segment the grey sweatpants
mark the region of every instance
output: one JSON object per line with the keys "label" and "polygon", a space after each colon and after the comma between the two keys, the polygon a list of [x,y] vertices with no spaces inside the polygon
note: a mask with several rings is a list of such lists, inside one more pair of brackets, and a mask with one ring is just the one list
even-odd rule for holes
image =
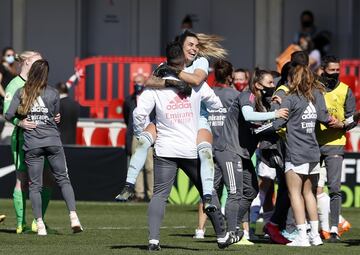
{"label": "grey sweatpants", "polygon": [[74,192],[72,187],[68,176],[65,156],[63,148],[60,146],[51,146],[49,147],[45,147],[33,149],[25,152],[25,162],[28,168],[29,182],[29,187],[30,199],[32,204],[33,214],[36,219],[42,217],[42,209],[41,192],[43,184],[43,176],[44,158],[47,158],[56,181],[60,188],[68,209],[70,211],[76,211]]}
{"label": "grey sweatpants", "polygon": [[325,155],[327,156],[322,156],[324,160],[327,173],[327,182],[329,191],[330,201],[330,227],[335,226],[333,227],[338,227],[340,211],[342,202],[341,191],[341,176],[343,159],[343,155]]}
{"label": "grey sweatpants", "polygon": [[[238,219],[238,226],[241,226],[241,222],[248,221],[248,216],[247,214],[249,210],[253,200],[255,199],[259,191],[257,175],[255,171],[255,169],[251,160],[249,159],[241,158],[242,162],[243,170],[243,189],[240,206],[239,208]],[[247,216],[245,219],[246,214]]]}
{"label": "grey sweatpants", "polygon": [[[149,240],[153,239],[160,240],[160,227],[164,216],[166,203],[176,176],[178,168],[181,168],[189,178],[191,182],[195,185],[200,194],[202,194],[202,185],[200,175],[200,163],[198,159],[169,158],[161,157],[154,155],[154,192],[148,207]],[[213,225],[217,237],[224,237],[226,234],[226,225],[225,220],[219,209],[214,212],[208,213],[207,214]]]}
{"label": "grey sweatpants", "polygon": [[240,156],[234,153],[226,151],[221,151],[215,150],[215,155],[216,161],[220,168],[222,173],[223,180],[227,190],[228,195],[225,207],[225,215],[227,220],[228,226],[228,231],[236,231],[237,221],[240,206],[243,190],[243,174],[242,161]]}

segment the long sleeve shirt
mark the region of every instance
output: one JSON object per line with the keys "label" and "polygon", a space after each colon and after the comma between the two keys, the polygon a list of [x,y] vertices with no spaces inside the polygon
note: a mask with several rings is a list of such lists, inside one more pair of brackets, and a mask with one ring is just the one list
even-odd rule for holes
{"label": "long sleeve shirt", "polygon": [[48,86],[42,91],[40,96],[36,99],[29,112],[26,116],[21,116],[16,112],[21,102],[21,93],[22,89],[18,89],[12,99],[9,107],[5,114],[5,118],[9,121],[13,121],[14,118],[22,119],[26,118],[31,121],[35,122],[38,126],[34,129],[30,130],[24,130],[24,146],[23,148],[25,151],[33,149],[42,147],[55,146],[61,146],[62,144],[60,139],[60,135],[56,124],[54,119],[60,108],[60,101],[58,92],[54,89]]}

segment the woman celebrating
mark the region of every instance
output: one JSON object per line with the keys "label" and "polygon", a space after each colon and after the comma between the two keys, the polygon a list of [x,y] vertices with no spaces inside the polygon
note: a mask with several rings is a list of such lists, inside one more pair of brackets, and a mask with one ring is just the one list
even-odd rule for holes
{"label": "woman celebrating", "polygon": [[[316,200],[314,193],[316,189],[319,170],[320,152],[318,143],[316,139],[315,130],[316,121],[320,122],[335,128],[343,128],[344,124],[329,116],[325,104],[324,98],[321,92],[322,86],[315,79],[313,74],[309,68],[305,66],[298,66],[289,70],[289,93],[280,106],[289,109],[289,116],[288,120],[278,120],[273,123],[273,127],[277,130],[286,124],[285,159],[285,176],[288,188],[292,208],[299,233],[295,240],[287,244],[290,246],[300,246],[321,245],[322,241],[318,232],[318,218]],[[312,230],[307,236],[305,207]]]}
{"label": "woman celebrating", "polygon": [[[196,92],[203,86],[208,86],[205,82],[208,74],[209,62],[205,57],[224,58],[227,52],[219,45],[220,38],[216,36],[201,34],[195,34],[189,31],[186,31],[177,39],[182,46],[185,58],[185,69],[177,69],[165,64],[161,65],[155,72],[156,76],[151,76],[146,82],[146,86],[152,88],[157,88],[172,87],[181,88],[181,85],[185,82],[192,86]],[[211,201],[211,196],[213,187],[214,167],[212,152],[212,135],[210,127],[207,121],[207,114],[206,107],[201,107],[201,114],[199,122],[197,141],[197,146],[198,153],[201,163],[201,176],[203,187],[203,193],[206,199],[204,206],[206,210],[216,210]],[[148,149],[154,142],[156,138],[156,130],[155,126],[152,122],[139,136],[139,144],[131,158],[125,187],[116,198],[118,201],[126,201],[129,197],[133,196],[134,183],[139,172],[144,165]],[[166,76],[167,74],[174,75],[183,81],[174,81],[164,80],[160,77]],[[207,95],[210,97],[214,95]]]}
{"label": "woman celebrating", "polygon": [[47,235],[42,213],[42,202],[40,193],[42,189],[42,178],[44,162],[44,158],[47,158],[52,169],[53,174],[60,188],[70,214],[71,227],[74,233],[81,232],[82,228],[80,222],[76,213],[74,193],[68,176],[65,156],[57,126],[54,120],[59,111],[59,96],[56,90],[47,85],[49,66],[47,60],[38,60],[32,64],[27,81],[22,89],[17,90],[12,100],[9,108],[5,116],[8,121],[12,121],[16,117],[31,120],[36,126],[33,130],[24,129],[24,142],[25,160],[28,170],[30,182],[29,181],[30,198],[32,205],[34,216],[36,220],[38,231],[38,235]]}
{"label": "woman celebrating", "polygon": [[[16,182],[13,194],[13,199],[16,215],[17,224],[16,231],[17,234],[21,234],[24,230],[26,226],[26,200],[28,189],[28,182],[27,169],[24,160],[24,152],[22,148],[24,143],[23,130],[30,130],[36,127],[35,123],[26,119],[13,118],[11,122],[15,125],[11,138],[11,146],[14,163],[16,167]],[[15,93],[18,89],[23,87],[28,77],[29,70],[34,62],[42,58],[39,52],[32,51],[23,51],[20,55],[16,55],[15,59],[20,65],[21,70],[19,75],[14,78],[8,85],[6,88],[6,96],[4,102],[4,113],[6,113],[10,105],[12,99]],[[51,194],[51,188],[52,181],[50,177],[49,171],[44,171],[44,186],[41,191],[42,201],[42,208],[43,218],[49,203]],[[36,221],[34,220],[31,227],[33,232],[37,232]],[[59,122],[59,117],[57,117],[56,122]]]}
{"label": "woman celebrating", "polygon": [[[258,188],[257,177],[253,165],[251,161],[251,157],[255,151],[258,143],[257,137],[253,134],[254,122],[258,122],[280,118],[287,118],[288,109],[279,109],[278,111],[266,112],[264,105],[272,95],[275,87],[271,73],[267,71],[256,69],[253,76],[250,86],[250,90],[242,93],[235,99],[226,116],[223,128],[215,148],[215,158],[221,168],[225,184],[228,191],[228,197],[225,210],[229,228],[229,231],[235,231],[238,224],[238,218],[242,220],[249,209],[253,199],[257,196]],[[215,204],[218,205],[218,200]]]}

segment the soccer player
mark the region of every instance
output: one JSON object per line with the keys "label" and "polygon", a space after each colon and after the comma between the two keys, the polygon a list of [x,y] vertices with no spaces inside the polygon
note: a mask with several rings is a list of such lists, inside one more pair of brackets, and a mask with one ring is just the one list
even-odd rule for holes
{"label": "soccer player", "polygon": [[[28,188],[27,171],[26,165],[24,161],[24,152],[22,148],[24,143],[23,130],[31,130],[37,127],[35,123],[26,119],[21,120],[15,117],[11,122],[15,125],[11,139],[11,147],[13,155],[15,167],[16,167],[16,182],[13,194],[13,198],[17,222],[16,233],[20,234],[24,231],[26,224],[25,211],[26,213],[26,196]],[[20,74],[11,81],[6,88],[6,94],[4,102],[4,113],[5,115],[10,105],[10,103],[15,93],[19,88],[23,87],[28,77],[28,73],[33,63],[42,58],[39,52],[32,51],[25,51],[15,58],[20,64],[21,69]],[[50,182],[51,183],[48,172],[49,171],[45,171],[44,178],[45,184],[41,192],[43,204],[42,212],[44,216],[49,203],[51,194]],[[36,225],[36,221],[33,221],[31,229],[35,232],[37,231]]]}
{"label": "soccer player", "polygon": [[30,199],[32,203],[33,213],[36,220],[38,235],[47,235],[46,227],[43,221],[42,209],[41,192],[43,184],[42,179],[43,174],[44,158],[46,157],[48,160],[57,183],[60,188],[70,214],[71,227],[74,233],[82,232],[82,228],[80,222],[76,213],[74,193],[68,175],[64,151],[62,146],[58,129],[55,120],[55,116],[59,113],[60,101],[58,92],[53,88],[47,85],[49,66],[47,61],[40,59],[33,63],[29,72],[27,80],[23,88],[18,89],[15,94],[4,117],[9,121],[13,121],[16,116],[19,120],[26,119],[30,120],[37,126],[33,129],[24,129],[24,143],[23,148],[29,176],[29,183]]}
{"label": "soccer player", "polygon": [[[200,113],[200,100],[208,102],[207,108],[212,109],[217,109],[221,106],[221,102],[215,97],[209,98],[210,93],[206,90],[211,90],[207,84],[192,89],[191,97],[186,97],[178,93],[177,89],[171,88],[159,89],[145,89],[139,98],[138,105],[134,112],[134,127],[135,133],[141,131],[145,128],[146,118],[155,107],[156,114],[156,121],[157,137],[155,143],[154,166],[154,193],[149,205],[148,213],[149,235],[149,250],[160,250],[159,239],[160,241],[160,227],[164,215],[166,203],[176,175],[177,169],[180,168],[187,174],[198,190],[200,194],[203,194],[199,168],[198,156],[196,145],[197,130]],[[233,243],[239,240],[239,236],[231,235],[227,232],[225,225],[225,220],[218,207],[213,211],[206,210],[206,211],[214,227],[217,237],[217,241],[219,248],[224,248]],[[181,66],[182,59],[184,62],[184,56],[181,44],[175,42],[168,45],[166,52],[168,63]],[[175,79],[171,77],[167,79]]]}
{"label": "soccer player", "polygon": [[[258,190],[257,177],[253,165],[251,161],[251,157],[255,151],[258,143],[257,137],[253,134],[252,130],[254,126],[251,122],[258,121],[264,121],[279,118],[287,118],[287,109],[282,109],[272,112],[263,112],[263,105],[262,100],[265,100],[266,95],[271,95],[275,87],[271,73],[266,71],[257,69],[254,73],[250,88],[250,91],[246,91],[240,94],[234,101],[227,114],[222,131],[219,137],[219,142],[215,147],[215,158],[221,169],[226,187],[228,191],[228,196],[225,211],[230,233],[231,232],[237,233],[238,218],[242,220],[249,209],[252,201],[256,197]],[[214,203],[219,204],[218,199]]]}
{"label": "soccer player", "polygon": [[[207,77],[209,66],[209,62],[204,56],[209,57],[224,58],[226,51],[220,46],[218,42],[220,38],[213,36],[202,34],[195,34],[189,31],[186,31],[177,39],[182,46],[186,62],[186,68],[177,69],[167,65],[162,65],[154,72],[161,76],[167,73],[172,74],[189,84],[195,87],[201,86]],[[214,170],[214,166],[212,154],[212,136],[210,127],[207,121],[207,114],[206,107],[202,107],[198,130],[197,141],[197,148],[201,164],[201,175],[205,200],[204,208],[208,210],[213,210],[215,209],[211,201],[211,197],[213,186]],[[148,148],[153,144],[156,137],[156,129],[154,124],[150,124],[139,137],[139,145],[131,158],[126,182],[125,186],[121,192],[115,199],[119,201],[126,201],[129,197],[133,196],[136,177],[141,169],[144,165]],[[159,88],[163,88],[166,86],[177,86],[179,89],[180,81],[167,81],[155,76],[151,76],[146,82],[146,87]]]}
{"label": "soccer player", "polygon": [[[289,70],[289,93],[280,106],[289,109],[289,120],[280,119],[270,124],[276,130],[282,127],[286,124],[286,138],[285,145],[286,149],[285,158],[285,175],[292,207],[299,234],[293,241],[287,244],[289,246],[299,246],[306,247],[312,245],[321,245],[322,243],[318,230],[318,218],[316,204],[316,199],[313,192],[315,189],[319,171],[320,152],[315,134],[315,125],[317,120],[329,126],[336,128],[340,128],[344,125],[339,121],[331,117],[326,110],[324,98],[320,91],[322,87],[315,79],[312,72],[308,67],[300,65]],[[309,235],[307,233],[305,211],[305,207],[311,228]]]}
{"label": "soccer player", "polygon": [[[213,136],[213,144],[215,145],[219,142],[219,138],[226,116],[227,112],[232,104],[234,100],[239,94],[239,92],[233,88],[231,86],[233,82],[233,67],[231,63],[225,60],[218,60],[214,65],[215,83],[213,89],[215,93],[220,99],[223,106],[217,110],[213,111],[209,111],[208,119],[211,129]],[[203,206],[200,202],[198,209],[199,220],[198,221],[198,226],[195,232],[194,238],[204,238],[205,232],[206,215],[203,211]],[[213,193],[213,195],[221,196],[223,190],[223,186],[222,175],[221,170],[215,160],[215,165],[214,184],[214,188],[217,194]]]}

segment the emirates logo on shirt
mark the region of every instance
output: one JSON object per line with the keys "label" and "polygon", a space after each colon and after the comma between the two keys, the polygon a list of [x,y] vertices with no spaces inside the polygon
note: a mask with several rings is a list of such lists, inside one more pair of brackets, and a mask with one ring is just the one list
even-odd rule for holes
{"label": "emirates logo on shirt", "polygon": [[173,110],[182,109],[191,108],[191,102],[186,98],[182,99],[177,95],[174,99],[170,101],[168,105],[166,106],[167,110]]}
{"label": "emirates logo on shirt", "polygon": [[310,134],[314,132],[314,131],[317,115],[316,109],[312,103],[310,102],[309,104],[303,113],[301,119],[302,117],[303,122],[301,122],[301,128],[306,130],[306,133]]}
{"label": "emirates logo on shirt", "polygon": [[166,107],[165,115],[168,120],[173,124],[178,124],[183,123],[181,124],[189,123],[193,118],[192,106],[190,101],[186,98],[181,99],[177,94],[172,100],[170,100]]}

